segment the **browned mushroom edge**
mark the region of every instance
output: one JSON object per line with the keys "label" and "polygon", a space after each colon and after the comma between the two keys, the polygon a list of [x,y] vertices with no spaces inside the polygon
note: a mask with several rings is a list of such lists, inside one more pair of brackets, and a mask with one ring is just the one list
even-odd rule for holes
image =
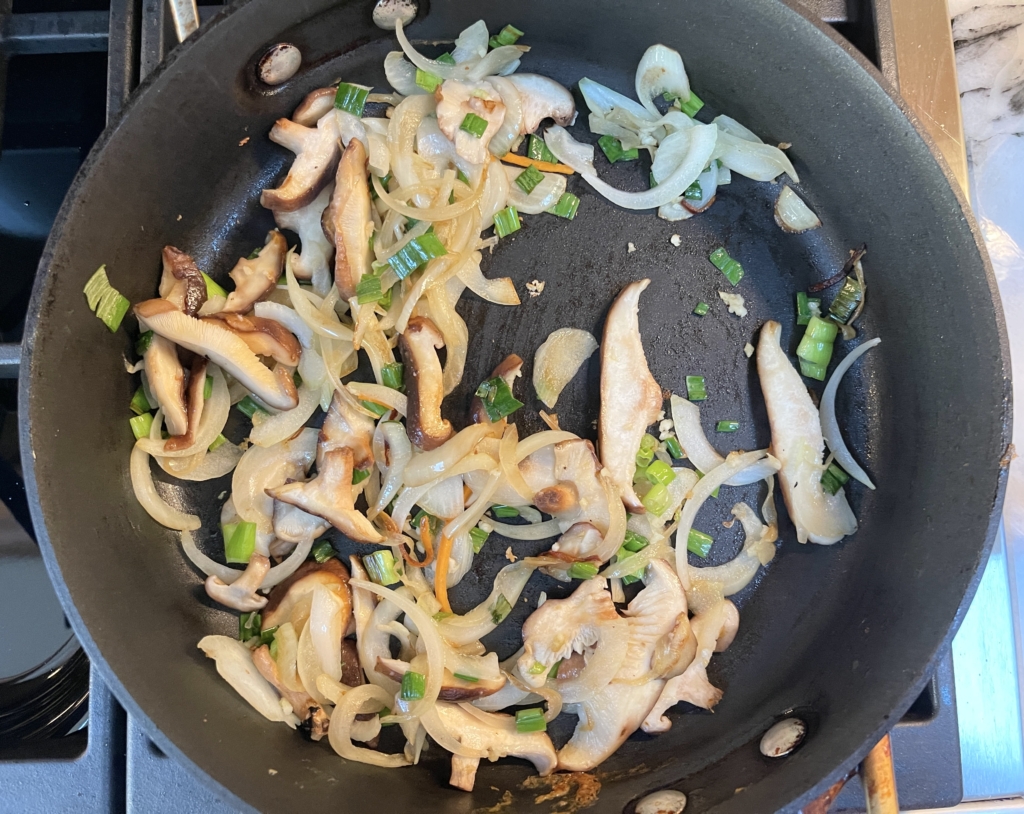
{"label": "browned mushroom edge", "polygon": [[181,298],[181,309],[190,316],[196,315],[207,299],[207,287],[201,272],[189,255],[173,246],[164,246],[162,254],[163,270],[159,288],[159,296],[176,300],[179,294]]}
{"label": "browned mushroom edge", "polygon": [[223,313],[243,313],[249,311],[255,303],[270,293],[276,286],[281,276],[288,248],[286,240],[279,230],[275,229],[268,233],[263,247],[254,258],[240,258],[229,275],[235,284],[235,290],[230,293],[223,309]]}
{"label": "browned mushroom edge", "polygon": [[344,564],[336,558],[331,558],[322,563],[312,560],[305,562],[289,577],[273,588],[269,594],[262,618],[262,627],[268,629],[291,621],[292,614],[301,600],[310,597],[315,587],[321,585],[335,592],[345,605],[344,615],[347,619],[351,612],[351,597],[348,585],[349,573]]}
{"label": "browned mushroom edge", "polygon": [[338,88],[333,87],[317,88],[310,92],[296,108],[291,117],[292,121],[305,127],[314,128],[317,123],[323,116],[334,108],[334,103]]}
{"label": "browned mushroom edge", "polygon": [[561,482],[552,486],[546,487],[535,493],[533,502],[537,509],[547,514],[555,515],[567,512],[576,507],[578,503],[578,492],[574,484],[570,482]]}
{"label": "browned mushroom edge", "polygon": [[410,319],[404,333],[399,336],[399,345],[404,366],[404,381],[408,398],[407,419],[407,433],[411,442],[424,451],[433,450],[449,439],[453,433],[452,424],[441,416],[441,404],[444,396],[443,373],[437,350],[444,347],[444,339],[436,325],[428,318],[416,316]]}
{"label": "browned mushroom edge", "polygon": [[365,147],[359,139],[353,137],[345,149],[338,165],[332,199],[328,209],[333,220],[330,226],[335,247],[335,282],[343,299],[348,300],[355,296],[357,284],[369,266],[369,238],[373,229],[370,210],[371,202],[367,177],[368,157]]}
{"label": "browned mushroom edge", "polygon": [[206,379],[207,360],[200,356],[195,356],[192,363],[187,396],[187,429],[185,434],[169,438],[165,444],[165,451],[175,451],[189,448],[193,443],[203,410]]}
{"label": "browned mushroom edge", "polygon": [[332,178],[341,154],[337,127],[333,117],[326,117],[314,128],[306,127],[288,119],[281,119],[276,122],[269,135],[270,139],[295,153],[296,157],[284,182],[279,188],[263,190],[260,200],[264,207],[272,210],[295,211],[312,202]]}
{"label": "browned mushroom edge", "polygon": [[[523,360],[517,354],[510,354],[492,370],[490,378],[500,377],[505,380],[512,391],[515,379],[522,375]],[[475,394],[471,400],[469,414],[472,423],[489,423],[490,419],[484,407],[482,399]]]}
{"label": "browned mushroom edge", "polygon": [[[441,689],[438,698],[443,701],[453,702],[468,701],[492,695],[504,687],[506,680],[503,676],[489,680],[481,679],[475,682],[466,681],[456,677],[446,668],[444,672]],[[409,668],[408,663],[395,659],[385,659],[378,656],[375,668],[377,672],[400,683],[403,675]]]}
{"label": "browned mushroom edge", "polygon": [[222,313],[213,318],[221,319],[229,328],[241,338],[254,353],[260,356],[269,357],[280,363],[289,367],[297,367],[301,353],[301,345],[294,335],[276,320],[230,313]]}

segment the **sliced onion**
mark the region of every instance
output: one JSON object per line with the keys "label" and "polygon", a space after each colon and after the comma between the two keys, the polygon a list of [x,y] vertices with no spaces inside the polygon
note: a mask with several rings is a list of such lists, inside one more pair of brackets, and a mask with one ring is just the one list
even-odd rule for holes
{"label": "sliced onion", "polygon": [[516,464],[520,463],[527,457],[545,447],[566,441],[579,440],[579,436],[571,432],[559,430],[546,430],[529,436],[520,442],[516,450]]}
{"label": "sliced onion", "polygon": [[298,543],[295,548],[285,560],[270,569],[261,584],[260,589],[266,591],[287,579],[301,566],[308,556],[313,544],[313,539],[308,539]]}
{"label": "sliced onion", "polygon": [[786,232],[799,234],[821,226],[821,222],[818,217],[807,205],[788,185],[784,185],[775,204],[775,221]]}
{"label": "sliced onion", "polygon": [[192,563],[207,576],[215,576],[226,584],[231,584],[242,575],[243,571],[239,569],[235,569],[215,561],[199,550],[192,535],[189,531],[181,531],[181,540],[183,551]]}
{"label": "sliced onion", "polygon": [[382,485],[376,502],[367,514],[368,520],[376,517],[397,495],[404,479],[405,468],[412,456],[412,447],[404,427],[400,422],[384,421],[378,424],[373,437],[373,450],[375,459],[386,477]]}
{"label": "sliced onion", "polygon": [[479,262],[460,265],[458,276],[469,289],[486,301],[501,305],[519,305],[521,301],[517,292],[514,282],[508,277],[492,279],[485,277],[480,268]]}
{"label": "sliced onion", "polygon": [[253,418],[253,428],[249,439],[256,445],[263,447],[271,447],[291,437],[302,429],[319,406],[321,393],[319,384],[314,388],[304,381],[298,389],[299,402],[295,408],[272,415],[256,413]]}
{"label": "sliced onion", "polygon": [[562,532],[557,518],[539,523],[532,523],[516,525],[508,524],[490,520],[486,521],[489,529],[509,539],[527,541],[533,541],[546,539],[560,535]]}
{"label": "sliced onion", "polygon": [[596,171],[593,165],[594,151],[593,145],[581,143],[572,138],[564,128],[556,125],[549,128],[545,133],[544,140],[547,147],[560,161],[586,177],[596,177]]}
{"label": "sliced onion", "polygon": [[317,679],[323,672],[313,641],[308,621],[303,627],[298,639],[297,656],[297,672],[304,689],[311,698],[323,707],[329,706],[329,700],[318,690]]}
{"label": "sliced onion", "polygon": [[387,137],[389,122],[386,118],[362,118],[362,123],[366,132],[366,143],[368,155],[368,164],[370,172],[379,177],[385,177],[390,169],[390,149],[388,145]]}
{"label": "sliced onion", "polygon": [[447,523],[443,530],[443,535],[455,540],[460,534],[468,533],[470,529],[476,525],[490,506],[490,502],[503,480],[503,473],[500,466],[488,474],[488,479],[481,490],[475,497],[474,502],[460,515]]}
{"label": "sliced onion", "polygon": [[340,681],[342,673],[341,656],[341,642],[344,635],[347,619],[343,618],[344,605],[334,592],[321,585],[317,585],[313,591],[311,610],[308,625],[311,640],[319,661],[321,672],[336,681]]}
{"label": "sliced onion", "polygon": [[862,344],[848,354],[837,366],[823,392],[820,408],[820,417],[823,436],[836,460],[850,475],[873,491],[875,486],[861,466],[854,459],[844,441],[837,421],[835,404],[837,391],[842,379],[853,364],[862,355],[882,341],[879,337]]}
{"label": "sliced onion", "polygon": [[232,482],[232,497],[239,516],[245,521],[257,523],[258,529],[266,533],[272,532],[273,498],[266,494],[266,489],[281,485],[290,474],[300,470],[305,473],[314,460],[319,431],[314,428],[306,428],[296,437],[270,447],[252,446],[244,453],[235,470]]}
{"label": "sliced onion", "polygon": [[447,521],[459,515],[464,509],[463,477],[459,475],[441,480],[419,499],[418,504],[425,511],[433,516]]}
{"label": "sliced onion", "polygon": [[316,295],[301,288],[292,268],[294,251],[290,251],[286,257],[285,270],[288,291],[293,307],[306,325],[316,333],[326,337],[341,340],[345,342],[351,342],[353,338],[352,329],[341,324],[333,311],[328,315],[322,313],[314,303],[314,299],[319,304],[320,298]]}
{"label": "sliced onion", "polygon": [[297,657],[298,637],[291,622],[285,622],[278,627],[274,637],[276,644],[277,655],[274,660],[277,666],[281,682],[287,689],[296,692],[303,692],[304,690],[297,674]]}
{"label": "sliced onion", "polygon": [[480,469],[489,472],[497,467],[497,462],[489,455],[475,453],[465,457],[457,463],[444,475],[420,485],[403,489],[395,501],[392,513],[392,519],[399,528],[403,528],[413,506],[425,495],[445,478],[461,475]]}
{"label": "sliced onion", "polygon": [[649,47],[645,52],[639,63],[635,78],[635,88],[638,99],[652,117],[660,117],[660,113],[652,100],[664,93],[678,98],[685,102],[689,100],[691,94],[688,78],[679,52],[664,45],[657,44]]}
{"label": "sliced onion", "polygon": [[[686,456],[700,472],[707,473],[726,461],[708,441],[700,423],[700,411],[697,405],[673,394],[670,400],[674,432]],[[757,482],[773,475],[776,469],[768,459],[764,459],[760,464],[749,468],[726,481],[725,485],[740,486]]]}
{"label": "sliced onion", "polygon": [[615,111],[620,111],[629,115],[638,125],[651,122],[659,116],[657,112],[653,115],[642,105],[631,99],[586,77],[579,80],[579,88],[589,109],[594,113],[606,119]]}
{"label": "sliced onion", "polygon": [[479,20],[462,31],[454,42],[454,46],[451,55],[456,64],[476,59],[481,59],[487,54],[490,35],[486,24],[483,20]]}
{"label": "sliced onion", "polygon": [[599,479],[608,505],[609,515],[609,525],[599,546],[594,553],[602,563],[606,562],[618,552],[624,540],[627,524],[627,516],[620,492],[614,483],[607,469],[602,469],[599,474]]}
{"label": "sliced onion", "polygon": [[351,393],[358,399],[372,401],[383,405],[397,412],[403,417],[407,414],[408,406],[408,400],[405,394],[391,388],[376,384],[360,382],[349,382],[346,386]]}
{"label": "sliced onion", "polygon": [[628,620],[623,618],[601,624],[597,646],[587,661],[586,666],[576,678],[555,681],[555,685],[561,694],[562,703],[580,703],[594,696],[609,684],[621,668],[627,654],[630,636]]}
{"label": "sliced onion", "polygon": [[499,128],[492,136],[488,144],[488,149],[491,154],[499,158],[507,154],[518,139],[523,129],[523,102],[519,91],[513,82],[503,77],[492,77],[490,81],[497,90],[505,107],[505,114]]}
{"label": "sliced onion", "polygon": [[766,536],[766,529],[750,508],[745,503],[737,503],[732,510],[733,516],[740,520],[745,532],[745,538],[743,548],[737,556],[725,564],[711,567],[701,567],[689,566],[691,580],[695,583],[700,581],[720,583],[723,597],[731,596],[746,587],[756,575],[760,567],[772,559],[775,552],[774,541],[777,537],[777,531],[772,528]]}
{"label": "sliced onion", "polygon": [[450,220],[471,211],[477,206],[482,194],[482,185],[460,199],[459,194],[460,186],[464,191],[465,185],[456,186],[456,202],[452,204],[443,204],[434,206],[418,207],[409,205],[405,201],[424,191],[416,187],[401,187],[393,193],[386,191],[378,176],[370,176],[374,189],[381,200],[392,209],[405,216],[419,220],[437,222]]}
{"label": "sliced onion", "polygon": [[144,451],[156,456],[179,458],[187,458],[205,452],[223,431],[230,409],[230,397],[225,377],[218,365],[208,364],[207,373],[213,380],[211,398],[205,401],[201,418],[195,434],[195,440],[190,446],[184,449],[169,451],[165,448],[166,441],[149,438],[138,439],[137,445]]}
{"label": "sliced onion", "polygon": [[465,615],[446,617],[439,622],[437,628],[446,641],[457,648],[478,641],[497,627],[492,617],[492,612],[499,596],[504,596],[510,605],[514,607],[534,570],[534,566],[522,560],[502,568],[496,575],[491,593],[485,601]]}
{"label": "sliced onion", "polygon": [[534,495],[534,490],[527,484],[518,467],[518,462],[515,458],[515,454],[518,443],[518,428],[514,423],[510,423],[506,427],[499,445],[499,465],[507,483],[518,493],[520,497],[528,502],[532,502]]}
{"label": "sliced onion", "polygon": [[780,468],[778,461],[764,450],[756,450],[748,453],[731,452],[725,462],[706,473],[691,490],[690,495],[683,505],[676,534],[676,569],[685,590],[689,590],[690,584],[687,556],[687,542],[694,519],[703,504],[720,485],[745,469],[767,458],[772,461],[776,471]]}
{"label": "sliced onion", "polygon": [[416,83],[416,67],[405,59],[402,51],[394,51],[388,53],[384,60],[384,70],[387,81],[393,89],[404,96],[409,96],[427,93],[424,89],[419,87]]}
{"label": "sliced onion", "polygon": [[594,336],[587,331],[576,328],[563,328],[552,332],[538,349],[534,357],[533,385],[538,397],[549,408],[555,408],[558,397],[564,388],[599,346]]}
{"label": "sliced onion", "polygon": [[764,143],[762,139],[749,129],[736,120],[726,115],[719,115],[712,122],[721,130],[731,135],[743,140],[759,144]]}
{"label": "sliced onion", "polygon": [[440,446],[428,452],[422,452],[413,456],[406,468],[404,481],[407,486],[418,486],[435,479],[451,471],[458,462],[472,453],[484,438],[498,434],[501,428],[491,424],[475,424],[461,430]]}
{"label": "sliced onion", "polygon": [[201,527],[201,522],[198,516],[189,514],[171,506],[159,495],[154,484],[150,462],[150,456],[141,446],[141,439],[133,448],[130,459],[130,474],[134,492],[137,500],[152,518],[165,527],[183,531],[195,530]]}
{"label": "sliced onion", "polygon": [[282,722],[294,729],[299,722],[290,705],[259,672],[253,662],[251,651],[241,642],[226,636],[209,635],[200,640],[198,647],[210,658],[214,659],[218,674],[258,712],[270,721]]}
{"label": "sliced onion", "polygon": [[294,309],[282,304],[270,301],[263,301],[255,303],[254,312],[257,317],[276,321],[293,333],[300,343],[303,349],[309,349],[313,347],[314,333]]}
{"label": "sliced onion", "polygon": [[394,768],[411,765],[403,754],[387,754],[363,747],[356,747],[352,742],[352,730],[357,715],[370,711],[378,711],[393,703],[392,697],[384,690],[372,684],[367,684],[349,690],[334,709],[328,730],[328,738],[331,746],[338,755],[346,759],[381,767]]}
{"label": "sliced onion", "polygon": [[173,462],[183,460],[175,458],[155,458],[163,470],[178,479],[195,482],[200,482],[224,476],[234,470],[242,456],[243,452],[238,446],[229,442],[224,442],[212,452],[207,452],[198,456],[200,460],[196,465],[180,472],[175,471]]}
{"label": "sliced onion", "polygon": [[620,190],[601,180],[592,169],[588,171],[586,167],[578,162],[573,164],[575,153],[568,147],[573,140],[565,129],[556,125],[548,129],[545,139],[553,154],[560,160],[580,172],[585,181],[604,197],[623,208],[635,210],[657,208],[672,201],[683,193],[697,178],[712,158],[719,132],[713,125],[696,125],[688,131],[689,141],[685,157],[673,172],[662,182],[652,189],[633,193]]}
{"label": "sliced onion", "polygon": [[764,182],[772,181],[781,174],[786,173],[794,183],[799,183],[799,177],[789,159],[782,150],[771,145],[746,140],[719,129],[717,143],[713,152],[713,157],[720,159],[724,165],[731,170],[754,180]]}
{"label": "sliced onion", "polygon": [[352,580],[350,585],[367,590],[393,603],[405,612],[407,618],[415,625],[427,659],[426,685],[423,698],[413,702],[410,707],[410,713],[416,716],[421,715],[435,704],[442,685],[445,657],[444,644],[432,619],[413,601],[403,594],[368,581]]}
{"label": "sliced onion", "polygon": [[547,211],[556,204],[565,191],[567,182],[566,175],[558,173],[542,173],[543,178],[529,194],[525,193],[514,180],[525,171],[521,166],[503,165],[503,169],[509,182],[508,203],[515,206],[520,213],[531,214],[540,214]]}
{"label": "sliced onion", "polygon": [[682,205],[692,212],[697,213],[704,212],[713,202],[717,191],[719,170],[717,161],[712,161],[708,167],[703,170],[697,180],[701,190],[701,199],[692,201],[682,198]]}

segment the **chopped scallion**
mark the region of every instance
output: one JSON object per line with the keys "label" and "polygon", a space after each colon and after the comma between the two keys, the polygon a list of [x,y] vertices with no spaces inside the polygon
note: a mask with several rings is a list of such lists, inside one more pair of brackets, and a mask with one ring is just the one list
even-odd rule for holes
{"label": "chopped scallion", "polygon": [[429,261],[448,253],[433,231],[429,231],[410,241],[400,250],[391,256],[387,261],[400,279],[404,279],[421,266]]}
{"label": "chopped scallion", "polygon": [[628,551],[633,553],[641,551],[649,545],[649,540],[644,536],[627,529],[622,547]]}
{"label": "chopped scallion", "polygon": [[370,470],[354,469],[352,476],[352,484],[355,485],[360,483],[367,479],[370,474]]}
{"label": "chopped scallion", "polygon": [[444,620],[444,619],[452,617],[455,614],[443,611],[439,611],[432,616],[432,619],[439,622]]}
{"label": "chopped scallion", "polygon": [[687,550],[702,558],[707,558],[714,541],[712,537],[695,529],[690,528],[687,543]]}
{"label": "chopped scallion", "polygon": [[364,400],[360,400],[360,404],[368,410],[376,415],[376,416],[381,417],[389,412],[390,408],[382,404],[368,400],[362,399]]}
{"label": "chopped scallion", "polygon": [[415,84],[422,89],[432,94],[444,81],[442,78],[426,71],[416,68]]}
{"label": "chopped scallion", "polygon": [[415,671],[409,670],[402,675],[400,694],[401,699],[406,701],[419,700],[424,697],[426,685],[426,679],[424,675]]}
{"label": "chopped scallion", "polygon": [[590,579],[596,576],[599,570],[596,564],[589,562],[574,562],[568,570],[568,576],[572,579],[576,579],[585,580]]}
{"label": "chopped scallion", "polygon": [[380,278],[373,274],[366,274],[360,279],[356,285],[356,293],[357,301],[360,305],[378,302],[383,296]]}
{"label": "chopped scallion", "polygon": [[691,90],[689,99],[684,102],[679,98],[680,109],[688,116],[692,118],[692,117],[703,108],[704,102]]}
{"label": "chopped scallion", "polygon": [[798,359],[801,374],[807,377],[820,381],[825,381],[827,370],[827,366],[809,362],[803,359]]}
{"label": "chopped scallion", "polygon": [[506,208],[501,210],[494,215],[494,224],[495,232],[499,238],[503,238],[517,231],[521,228],[521,223],[518,212],[515,207],[510,205]]}
{"label": "chopped scallion", "polygon": [[276,656],[276,649],[274,646],[276,642],[276,634],[280,626],[275,625],[273,627],[261,630],[260,635],[260,643],[263,645],[268,645],[273,649],[272,656]]}
{"label": "chopped scallion", "polygon": [[515,178],[515,183],[525,194],[529,195],[544,179],[543,173],[532,164]]}
{"label": "chopped scallion", "polygon": [[239,522],[234,529],[229,539],[225,537],[225,558],[227,563],[236,563],[247,564],[254,552],[256,540],[256,524],[252,522]]}
{"label": "chopped scallion", "polygon": [[213,388],[213,378],[209,375],[205,377],[203,396],[204,401],[211,399]]}
{"label": "chopped scallion", "polygon": [[317,563],[323,563],[328,560],[336,557],[336,552],[333,546],[329,540],[323,539],[316,542],[313,546],[311,552],[313,557]]}
{"label": "chopped scallion", "polygon": [[130,409],[138,416],[148,413],[155,408],[150,404],[145,394],[144,389],[140,386],[136,391],[130,403]]}
{"label": "chopped scallion", "polygon": [[694,315],[702,316],[706,315],[709,311],[710,306],[706,303],[702,302],[698,302],[698,303],[693,310]]}
{"label": "chopped scallion", "polygon": [[248,255],[246,259],[253,260],[259,257],[262,247],[257,247]]}
{"label": "chopped scallion", "polygon": [[629,150],[624,150],[619,139],[613,136],[607,134],[599,137],[598,144],[610,163],[616,163],[620,161],[625,161],[638,159],[639,155],[637,147]]}
{"label": "chopped scallion", "polygon": [[685,457],[679,441],[673,436],[671,436],[665,440],[666,451],[674,459],[682,459]]}
{"label": "chopped scallion", "polygon": [[251,419],[255,413],[260,412],[266,413],[267,411],[252,398],[254,397],[248,395],[235,405],[237,409]]}
{"label": "chopped scallion", "polygon": [[498,34],[490,38],[489,42],[490,48],[495,48],[514,44],[525,34],[510,24],[504,27]]}
{"label": "chopped scallion", "polygon": [[508,383],[501,376],[496,376],[482,383],[474,393],[481,401],[489,419],[493,422],[499,421],[522,407],[523,403],[515,398]]}
{"label": "chopped scallion", "polygon": [[131,305],[128,299],[110,285],[104,264],[94,273],[85,286],[84,291],[89,307],[111,332],[116,332]]}
{"label": "chopped scallion", "polygon": [[719,420],[716,425],[716,431],[725,433],[736,432],[739,428],[739,422],[734,420]]}
{"label": "chopped scallion", "polygon": [[386,364],[382,367],[381,372],[382,383],[389,388],[400,391],[404,390],[404,364],[395,362]]}
{"label": "chopped scallion", "polygon": [[454,58],[450,53],[446,52],[437,57],[435,61],[439,63],[449,65],[455,65],[456,63]]}
{"label": "chopped scallion", "polygon": [[391,585],[399,581],[399,577],[395,570],[395,560],[391,550],[381,549],[363,557],[363,564],[372,581],[383,586]]}
{"label": "chopped scallion", "polygon": [[557,159],[547,146],[544,140],[536,135],[532,134],[529,137],[527,155],[530,159],[550,163],[558,163]]}
{"label": "chopped scallion", "polygon": [[696,201],[702,200],[703,196],[703,192],[699,180],[695,180],[683,193],[683,198],[687,200]]}
{"label": "chopped scallion", "polygon": [[478,554],[489,537],[489,533],[477,526],[471,529],[469,533],[472,543],[474,554]]}
{"label": "chopped scallion", "polygon": [[546,672],[548,669],[542,662],[536,661],[527,669],[528,674],[533,675],[539,675]]}
{"label": "chopped scallion", "polygon": [[557,679],[558,673],[559,668],[563,660],[559,660],[552,666],[547,676],[549,680],[553,680]]}
{"label": "chopped scallion", "polygon": [[558,202],[546,211],[552,214],[570,220],[575,218],[578,211],[580,200],[576,195],[568,192],[562,194]]}
{"label": "chopped scallion", "polygon": [[334,106],[358,117],[362,117],[366,101],[370,91],[369,87],[351,84],[343,82],[339,84],[336,92]]}
{"label": "chopped scallion", "polygon": [[149,436],[153,422],[153,415],[147,412],[140,415],[135,416],[129,419],[129,422],[133,432],[134,436],[137,440]]}
{"label": "chopped scallion", "polygon": [[659,484],[667,486],[674,481],[676,476],[671,467],[660,460],[655,460],[646,468],[646,478],[653,484]]}
{"label": "chopped scallion", "polygon": [[499,594],[491,611],[492,622],[496,625],[501,623],[508,616],[511,611],[511,605],[503,594]]}
{"label": "chopped scallion", "polygon": [[808,295],[801,291],[796,293],[796,321],[797,325],[807,325],[813,315],[810,308]]}
{"label": "chopped scallion", "polygon": [[477,677],[461,673],[453,673],[453,676],[457,679],[468,682],[473,683],[478,683],[480,679]]}
{"label": "chopped scallion", "polygon": [[538,708],[516,710],[516,730],[521,733],[541,732],[546,731],[547,726],[544,716],[543,710]]}
{"label": "chopped scallion", "polygon": [[830,495],[835,495],[849,480],[849,475],[836,463],[832,461],[822,474],[820,480],[823,489]]}
{"label": "chopped scallion", "polygon": [[705,378],[702,376],[686,376],[687,397],[689,401],[700,401],[707,399],[707,394],[705,384]]}
{"label": "chopped scallion", "polygon": [[491,511],[496,518],[505,519],[518,517],[520,513],[518,509],[515,507],[497,504],[491,507]]}
{"label": "chopped scallion", "polygon": [[667,487],[660,483],[652,486],[642,500],[644,507],[650,512],[655,515],[661,515],[668,509],[672,501],[671,495],[668,491]]}
{"label": "chopped scallion", "polygon": [[262,623],[262,618],[260,612],[252,612],[250,613],[242,613],[239,617],[239,639],[244,642],[260,635]]}
{"label": "chopped scallion", "polygon": [[460,130],[468,133],[476,138],[481,138],[487,129],[488,125],[487,120],[471,112],[466,114],[459,128]]}
{"label": "chopped scallion", "polygon": [[436,539],[440,534],[443,524],[441,519],[429,513],[421,508],[412,519],[411,524],[414,529],[421,532],[421,527],[424,520],[428,522],[431,537]]}
{"label": "chopped scallion", "polygon": [[208,449],[209,453],[214,451],[224,444],[228,442],[228,440],[223,434],[219,434],[210,445]]}
{"label": "chopped scallion", "polygon": [[[805,333],[797,348],[797,357],[815,366],[813,373],[821,373],[820,380],[824,381],[824,374],[832,355],[834,347],[834,341],[838,332],[838,326],[834,321],[812,316],[808,323]],[[819,378],[816,374],[813,378]]]}
{"label": "chopped scallion", "polygon": [[730,257],[724,248],[720,247],[709,254],[709,260],[720,270],[733,286],[737,285],[744,275],[743,269],[740,263]]}
{"label": "chopped scallion", "polygon": [[204,272],[201,272],[204,281],[206,285],[207,295],[208,299],[212,299],[216,297],[220,297],[227,298],[228,294],[227,291]]}
{"label": "chopped scallion", "polygon": [[635,459],[638,467],[646,467],[651,464],[655,456],[655,451],[658,445],[657,439],[648,433],[642,437],[639,449]]}
{"label": "chopped scallion", "polygon": [[143,356],[149,348],[154,338],[154,332],[150,330],[141,334],[136,342],[135,347],[136,352],[139,356]]}
{"label": "chopped scallion", "polygon": [[829,307],[829,314],[838,322],[844,324],[849,322],[863,298],[863,288],[859,280],[853,275],[847,276],[841,289]]}

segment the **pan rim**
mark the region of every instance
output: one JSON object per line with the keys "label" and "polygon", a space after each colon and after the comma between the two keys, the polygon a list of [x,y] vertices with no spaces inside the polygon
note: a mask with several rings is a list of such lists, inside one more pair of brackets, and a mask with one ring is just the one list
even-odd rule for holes
{"label": "pan rim", "polygon": [[[147,735],[166,753],[182,764],[207,788],[234,805],[253,810],[250,805],[212,777],[163,734],[134,699],[104,659],[72,601],[44,521],[35,472],[33,438],[29,425],[33,353],[44,297],[52,273],[51,262],[73,202],[104,148],[152,87],[182,59],[186,60],[205,34],[224,25],[251,0],[236,0],[202,28],[201,32],[178,47],[137,87],[113,122],[104,131],[81,166],[58,213],[39,264],[26,319],[19,384],[19,438],[29,504],[46,566],[59,598],[84,649],[119,702],[140,722]],[[983,265],[985,280],[991,297],[999,346],[1003,396],[999,416],[1002,448],[1006,448],[1011,441],[1012,417],[1009,345],[1004,314],[994,273],[977,223],[964,194],[919,120],[874,65],[827,25],[818,20],[794,0],[764,0],[785,7],[841,48],[842,52],[871,77],[928,148],[952,192],[974,240]],[[900,716],[920,693],[960,625],[974,597],[998,532],[1009,467],[1001,465],[996,480],[985,537],[979,552],[979,560],[956,611],[953,623],[894,710]],[[883,719],[862,746],[813,787],[789,803],[794,809],[819,795],[861,759],[890,725]],[[321,0],[308,6],[313,14],[330,4]]]}

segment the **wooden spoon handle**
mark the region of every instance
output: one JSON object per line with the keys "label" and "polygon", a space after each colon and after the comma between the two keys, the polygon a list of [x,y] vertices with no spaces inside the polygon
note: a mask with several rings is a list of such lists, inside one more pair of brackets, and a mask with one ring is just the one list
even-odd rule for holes
{"label": "wooden spoon handle", "polygon": [[[899,810],[890,737],[887,733],[869,753],[859,767],[862,784],[864,788],[867,814],[899,814]],[[801,814],[827,814],[835,800],[845,785],[857,772],[852,771],[837,782],[818,798],[803,808]]]}

